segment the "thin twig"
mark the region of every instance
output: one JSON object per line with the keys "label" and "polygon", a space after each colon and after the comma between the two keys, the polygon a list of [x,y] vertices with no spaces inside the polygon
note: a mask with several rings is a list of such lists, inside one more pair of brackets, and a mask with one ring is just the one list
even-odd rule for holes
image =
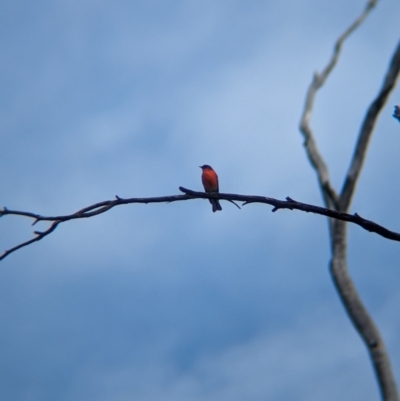
{"label": "thin twig", "polygon": [[21,248],[22,248],[29,245],[42,239],[46,236],[53,232],[60,222],[61,221],[54,221],[49,227],[48,229],[42,232],[36,231],[34,231],[35,237],[29,240],[19,244],[5,251],[4,251],[2,255],[0,255],[0,260],[4,259],[5,257]]}

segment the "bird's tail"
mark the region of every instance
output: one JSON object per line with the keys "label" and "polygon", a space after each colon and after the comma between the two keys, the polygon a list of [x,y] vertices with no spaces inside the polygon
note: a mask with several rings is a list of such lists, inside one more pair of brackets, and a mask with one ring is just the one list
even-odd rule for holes
{"label": "bird's tail", "polygon": [[212,208],[213,212],[220,211],[222,211],[222,208],[218,200],[213,200],[215,199],[211,200],[210,200],[212,204]]}

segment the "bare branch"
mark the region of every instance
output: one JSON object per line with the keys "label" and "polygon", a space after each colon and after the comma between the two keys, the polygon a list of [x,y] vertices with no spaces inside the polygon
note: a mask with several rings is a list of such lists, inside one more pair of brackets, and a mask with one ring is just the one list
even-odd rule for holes
{"label": "bare branch", "polygon": [[5,251],[4,251],[2,255],[0,255],[0,260],[4,259],[5,257],[21,248],[22,248],[29,245],[42,239],[46,236],[53,232],[60,222],[61,221],[54,221],[49,227],[48,229],[42,232],[36,231],[34,231],[35,237],[30,240],[27,241],[19,244]]}
{"label": "bare branch", "polygon": [[[337,62],[343,42],[365,18],[371,9],[376,5],[376,1],[369,1],[364,11],[360,16],[337,40],[331,60],[321,74],[316,74],[307,92],[305,106],[300,125],[300,129],[304,136],[307,155],[318,177],[318,182],[326,205],[343,213],[348,210],[363,163],[371,134],[378,115],[394,86],[399,73],[400,63],[400,42],[393,56],[381,90],[370,106],[364,119],[351,163],[339,197],[331,187],[327,168],[316,146],[309,122],[316,91],[322,86]],[[369,352],[383,400],[388,401],[399,401],[398,393],[389,358],[379,331],[362,302],[347,270],[346,255],[346,221],[343,219],[329,220],[332,255],[330,267],[331,274],[337,290],[350,319],[362,338]],[[394,118],[400,117],[399,107],[395,106]]]}
{"label": "bare branch", "polygon": [[334,225],[334,235],[331,239],[332,249],[332,257],[330,265],[330,271],[337,291],[351,321],[363,340],[369,353],[376,376],[383,401],[399,401],[398,393],[391,366],[389,357],[383,340],[378,329],[359,296],[350,276],[347,268],[346,243],[346,223],[343,221],[335,220]]}
{"label": "bare branch", "polygon": [[354,191],[365,157],[369,141],[371,136],[379,113],[384,105],[395,85],[400,71],[400,41],[399,41],[392,58],[381,89],[377,96],[369,107],[361,127],[358,139],[353,156],[344,184],[340,197],[340,210],[345,211],[347,210],[350,204]]}
{"label": "bare branch", "polygon": [[338,39],[335,44],[333,53],[327,65],[321,73],[315,73],[312,81],[307,91],[304,109],[300,121],[300,130],[304,138],[304,145],[306,149],[307,155],[310,162],[317,174],[318,181],[324,200],[326,206],[338,210],[338,197],[330,182],[328,169],[317,147],[310,125],[310,118],[314,103],[316,92],[322,87],[338,60],[343,43],[347,38],[364,20],[377,2],[376,0],[370,0],[362,13],[343,33]]}
{"label": "bare branch", "polygon": [[334,46],[334,51],[332,55],[331,59],[328,64],[323,71],[319,76],[320,80],[319,81],[319,87],[322,86],[332,70],[335,66],[338,60],[341,50],[342,46],[344,42],[356,28],[361,25],[361,23],[365,20],[369,13],[377,4],[377,0],[370,0],[366,5],[365,9],[361,14],[339,37],[336,42]]}
{"label": "bare branch", "polygon": [[27,217],[34,220],[33,224],[39,221],[48,221],[52,223],[47,230],[42,232],[34,231],[35,237],[12,248],[7,250],[0,256],[0,260],[19,249],[42,239],[54,231],[57,226],[62,223],[67,221],[92,217],[104,213],[116,206],[130,204],[142,204],[171,202],[198,199],[214,199],[225,200],[234,204],[239,207],[234,201],[244,202],[244,205],[255,203],[260,203],[273,206],[272,212],[282,209],[296,210],[313,213],[340,220],[358,225],[368,231],[373,232],[385,238],[400,242],[400,234],[389,230],[372,221],[363,218],[357,214],[351,215],[326,208],[299,202],[287,197],[285,201],[263,196],[255,196],[235,194],[197,192],[181,187],[178,188],[186,195],[179,195],[144,198],[121,198],[117,196],[115,200],[104,201],[89,206],[69,215],[51,216],[43,216],[35,213],[6,209],[0,210],[0,217],[8,215]]}

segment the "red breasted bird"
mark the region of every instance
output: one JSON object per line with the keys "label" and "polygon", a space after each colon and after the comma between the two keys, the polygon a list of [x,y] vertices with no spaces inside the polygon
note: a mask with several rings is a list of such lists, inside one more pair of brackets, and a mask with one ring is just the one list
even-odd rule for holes
{"label": "red breasted bird", "polygon": [[[199,167],[202,169],[202,174],[201,178],[205,191],[210,193],[214,192],[219,193],[219,188],[218,177],[216,173],[210,165],[204,165]],[[212,205],[213,212],[220,211],[223,209],[217,199],[209,199],[209,201]]]}

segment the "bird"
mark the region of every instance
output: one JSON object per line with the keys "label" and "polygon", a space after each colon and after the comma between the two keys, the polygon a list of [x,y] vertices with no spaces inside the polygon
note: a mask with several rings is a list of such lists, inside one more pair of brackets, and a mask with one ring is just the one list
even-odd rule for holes
{"label": "bird", "polygon": [[394,106],[395,110],[394,109],[393,117],[399,121],[400,123],[400,105],[398,105]]}
{"label": "bird", "polygon": [[[211,166],[204,164],[206,165],[198,166],[202,169],[202,173],[201,177],[205,192],[210,193],[219,193],[219,188],[218,177],[216,173]],[[209,201],[212,205],[212,211],[214,212],[223,210],[221,206],[218,199],[209,199]]]}

